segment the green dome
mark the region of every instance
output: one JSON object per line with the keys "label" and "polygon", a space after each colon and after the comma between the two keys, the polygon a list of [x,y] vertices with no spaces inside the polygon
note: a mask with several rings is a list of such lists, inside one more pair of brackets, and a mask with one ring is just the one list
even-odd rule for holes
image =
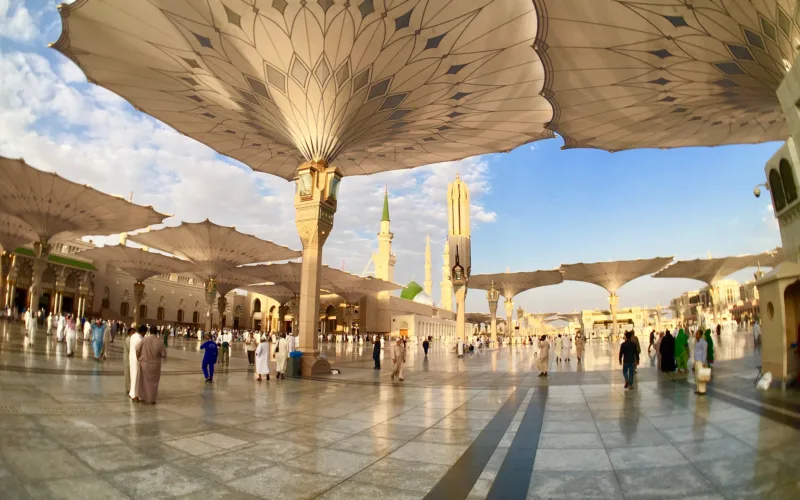
{"label": "green dome", "polygon": [[411,281],[401,292],[400,297],[407,300],[413,300],[419,293],[423,291],[423,287],[414,281]]}

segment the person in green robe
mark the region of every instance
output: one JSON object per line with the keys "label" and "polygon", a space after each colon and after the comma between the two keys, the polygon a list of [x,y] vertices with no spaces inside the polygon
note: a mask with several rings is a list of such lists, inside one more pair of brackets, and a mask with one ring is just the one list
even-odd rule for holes
{"label": "person in green robe", "polygon": [[705,329],[704,337],[708,345],[707,352],[707,363],[709,367],[713,365],[715,358],[714,343],[713,338],[711,334],[711,329]]}
{"label": "person in green robe", "polygon": [[688,346],[688,339],[683,329],[680,329],[675,339],[675,349],[674,349],[677,368],[678,372],[686,372],[688,369],[688,361],[689,357]]}

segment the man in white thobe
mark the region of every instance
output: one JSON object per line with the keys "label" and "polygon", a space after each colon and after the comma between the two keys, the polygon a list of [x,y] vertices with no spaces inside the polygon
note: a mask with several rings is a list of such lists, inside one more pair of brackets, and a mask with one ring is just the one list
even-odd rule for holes
{"label": "man in white thobe", "polygon": [[51,313],[47,316],[46,323],[46,333],[48,336],[52,333],[53,321],[53,314]]}
{"label": "man in white thobe", "polygon": [[28,344],[32,346],[34,342],[35,337],[37,330],[37,319],[35,315],[29,310],[27,310],[25,318],[26,332],[28,339]]}
{"label": "man in white thobe", "polygon": [[139,325],[138,330],[130,338],[129,361],[130,365],[131,385],[129,395],[129,397],[135,401],[138,401],[137,388],[137,384],[139,369],[139,363],[136,352],[137,346],[142,342],[143,338],[142,333],[146,333],[147,329],[146,325]]}
{"label": "man in white thobe", "polygon": [[87,319],[84,323],[83,328],[83,341],[88,341],[91,337],[91,321]]}
{"label": "man in white thobe", "polygon": [[562,345],[562,337],[560,333],[556,338],[554,338],[553,346],[552,346],[555,351],[556,355],[556,360],[557,362],[561,361]]}
{"label": "man in white thobe", "polygon": [[457,357],[462,358],[464,354],[464,344],[459,337],[457,341]]}
{"label": "man in white thobe", "polygon": [[276,379],[285,379],[285,372],[289,353],[288,346],[288,342],[283,333],[277,343],[277,352],[272,353],[276,361]]}
{"label": "man in white thobe", "polygon": [[66,325],[66,319],[64,315],[59,315],[57,318],[57,341],[60,342],[64,339],[65,335]]}
{"label": "man in white thobe", "polygon": [[396,375],[400,381],[404,381],[405,349],[402,342],[402,339],[398,338],[396,344],[393,346],[392,353],[393,371],[391,376],[392,382]]}
{"label": "man in white thobe", "polygon": [[561,358],[567,361],[570,361],[570,355],[572,344],[570,336],[567,335],[562,339]]}
{"label": "man in white thobe", "polygon": [[287,340],[288,346],[288,352],[290,353],[295,351],[297,346],[297,339],[298,338],[293,335],[289,335]]}

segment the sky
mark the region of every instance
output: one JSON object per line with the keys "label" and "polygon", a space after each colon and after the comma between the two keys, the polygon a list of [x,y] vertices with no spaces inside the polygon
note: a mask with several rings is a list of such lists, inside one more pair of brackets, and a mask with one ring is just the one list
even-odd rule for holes
{"label": "sky", "polygon": [[[563,140],[556,138],[521,146],[510,153],[486,155],[456,162],[343,179],[333,231],[324,248],[323,263],[357,274],[371,271],[370,258],[376,248],[385,185],[389,191],[396,283],[423,282],[425,237],[432,241],[434,300],[439,303],[443,245],[447,234],[446,189],[458,172],[472,193],[472,274],[553,269],[562,264],[670,256],[687,259],[758,253],[781,245],[768,194],[755,199],[752,188],[764,181],[763,165],[779,147],[780,143],[666,150],[636,150],[613,153],[589,149],[562,150]],[[88,83],[78,67],[46,45],[59,37],[61,26],[55,1],[0,0],[0,155],[23,158],[31,165],[114,194],[133,195],[133,201],[175,216],[167,222],[211,220],[293,248],[301,248],[294,224],[293,184],[279,178],[255,172],[137,111],[116,95]],[[607,292],[592,284],[571,282],[518,294],[514,304],[532,312],[566,312],[607,307]],[[684,291],[700,289],[704,284],[690,280],[643,277],[619,289],[620,307],[664,305]],[[467,299],[467,312],[488,312],[484,291],[470,290]],[[731,276],[741,282],[752,278],[752,268]]]}

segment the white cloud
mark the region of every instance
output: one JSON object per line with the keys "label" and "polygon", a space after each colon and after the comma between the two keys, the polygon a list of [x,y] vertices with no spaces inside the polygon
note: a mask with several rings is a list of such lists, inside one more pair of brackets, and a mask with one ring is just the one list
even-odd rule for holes
{"label": "white cloud", "polygon": [[[99,87],[85,84],[79,69],[67,61],[51,64],[46,58],[32,53],[10,52],[0,56],[0,155],[22,157],[37,168],[52,170],[72,180],[87,183],[103,191],[127,197],[132,192],[136,203],[153,205],[158,210],[175,216],[169,223],[207,219],[295,248],[301,248],[294,223],[293,184],[272,176],[259,173],[215,154],[212,150],[133,109],[119,97]],[[458,172],[471,189],[473,226],[496,221],[496,213],[486,210],[480,201],[490,190],[488,164],[477,157],[472,159],[374,175],[346,178],[342,183],[334,230],[325,247],[324,262],[338,268],[344,259],[346,271],[361,273],[374,250],[381,216],[384,183],[389,186],[394,251],[398,256],[395,280],[402,283],[412,279],[423,280],[425,235],[432,239],[434,295],[438,299],[438,283],[441,279],[441,256],[447,229],[446,189]],[[117,238],[104,238],[104,242],[113,243]]]}
{"label": "white cloud", "polygon": [[12,7],[9,0],[0,0],[0,37],[5,37],[20,42],[28,42],[33,40],[39,35],[39,31],[31,14],[25,6],[19,3]]}
{"label": "white cloud", "polygon": [[764,214],[762,217],[762,222],[770,228],[779,229],[779,224],[777,218],[775,217],[774,210],[772,203],[767,203],[764,210]]}

